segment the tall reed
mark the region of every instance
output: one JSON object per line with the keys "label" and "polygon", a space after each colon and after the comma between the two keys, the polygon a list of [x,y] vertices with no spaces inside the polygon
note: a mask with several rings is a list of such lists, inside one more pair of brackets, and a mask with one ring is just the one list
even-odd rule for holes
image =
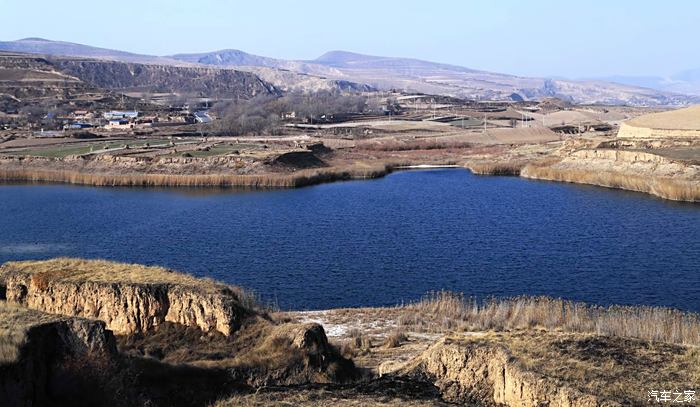
{"label": "tall reed", "polygon": [[662,307],[634,306],[614,306],[604,307],[560,299],[524,296],[502,299],[492,299],[480,301],[447,291],[430,292],[420,301],[404,306],[399,322],[401,326],[443,331],[459,329],[466,330],[502,330],[532,328],[538,327],[547,329],[635,338],[681,344],[700,345],[700,315]]}
{"label": "tall reed", "polygon": [[487,163],[471,163],[465,166],[473,173],[479,175],[511,176],[512,175],[516,176],[520,174],[521,170],[525,164],[521,162],[491,162]]}
{"label": "tall reed", "polygon": [[392,171],[393,166],[382,164],[370,167],[333,167],[318,169],[302,170],[291,173],[273,173],[249,175],[225,174],[124,174],[90,173],[62,170],[12,169],[0,169],[0,182],[33,182],[38,183],[49,182],[96,186],[183,187],[238,187],[261,188],[293,188],[340,180],[365,179],[381,177]]}
{"label": "tall reed", "polygon": [[552,168],[554,167],[527,165],[522,170],[520,175],[527,178],[586,184],[629,190],[647,193],[671,200],[694,202],[700,202],[700,181],[684,180],[660,177],[641,176],[629,174],[604,171]]}

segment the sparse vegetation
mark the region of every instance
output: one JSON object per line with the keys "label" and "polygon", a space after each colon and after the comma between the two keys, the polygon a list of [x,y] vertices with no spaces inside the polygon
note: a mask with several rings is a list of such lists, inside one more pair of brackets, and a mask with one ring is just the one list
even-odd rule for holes
{"label": "sparse vegetation", "polygon": [[472,341],[503,345],[514,358],[515,362],[527,371],[535,372],[557,383],[563,383],[585,393],[604,399],[617,401],[624,405],[644,405],[648,400],[648,391],[653,390],[681,391],[686,390],[695,390],[700,380],[700,351],[694,347],[688,347],[623,338],[615,338],[586,334],[531,332],[520,332],[516,333],[500,333],[472,339]]}
{"label": "sparse vegetation", "polygon": [[394,331],[387,336],[384,343],[385,348],[395,348],[401,346],[404,342],[408,341],[408,336],[404,332],[400,331]]}
{"label": "sparse vegetation", "polygon": [[61,319],[61,317],[35,311],[5,303],[4,301],[0,301],[0,367],[4,364],[15,362],[19,356],[20,349],[24,344],[26,340],[27,330],[32,326],[54,321]]}
{"label": "sparse vegetation", "polygon": [[445,406],[452,405],[441,400],[440,394],[435,386],[428,381],[402,377],[384,378],[348,385],[321,385],[299,386],[292,388],[262,388],[254,393],[234,396],[230,398],[220,400],[210,407],[236,407],[281,406],[294,406],[315,407],[321,405],[356,407],[404,407]]}
{"label": "sparse vegetation", "polygon": [[285,115],[293,113],[294,117],[306,118],[310,123],[321,120],[328,120],[332,115],[358,113],[365,109],[366,103],[366,97],[352,94],[344,94],[338,91],[323,91],[308,93],[293,93],[280,97],[269,95],[258,96],[247,100],[225,101],[215,106],[214,110],[221,119],[214,124],[218,134],[236,136],[252,134],[274,133]]}
{"label": "sparse vegetation", "polygon": [[32,282],[40,289],[45,289],[51,281],[57,281],[115,283],[148,284],[170,284],[190,287],[209,292],[218,291],[222,289],[235,289],[236,296],[245,308],[254,309],[258,307],[258,303],[254,294],[238,287],[226,285],[207,278],[197,278],[188,274],[178,272],[155,266],[121,263],[103,260],[89,260],[70,258],[58,258],[50,260],[9,262],[0,266],[0,273],[10,271],[30,274]]}
{"label": "sparse vegetation", "polygon": [[518,297],[506,299],[493,299],[481,302],[463,295],[445,291],[428,293],[421,301],[401,307],[398,319],[399,325],[406,328],[432,332],[503,330],[540,328],[555,331],[590,333],[622,337],[629,337],[668,343],[691,345],[700,345],[700,316],[668,308],[639,306],[613,306],[605,307],[546,297]]}

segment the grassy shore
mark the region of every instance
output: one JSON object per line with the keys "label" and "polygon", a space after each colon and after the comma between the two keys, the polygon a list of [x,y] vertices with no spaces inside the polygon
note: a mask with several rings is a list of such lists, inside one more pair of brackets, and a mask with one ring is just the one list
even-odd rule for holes
{"label": "grassy shore", "polygon": [[[383,177],[399,168],[413,164],[409,162],[377,162],[379,163],[346,165],[300,170],[289,173],[270,173],[245,175],[229,174],[163,174],[143,173],[125,174],[91,173],[67,170],[51,170],[12,168],[0,169],[0,183],[64,183],[77,185],[123,187],[205,187],[261,189],[284,188],[294,188],[338,181],[371,179]],[[666,199],[679,201],[700,202],[700,183],[694,181],[656,177],[647,177],[604,171],[592,171],[554,168],[550,166],[539,164],[535,165],[520,161],[506,161],[502,162],[468,163],[464,166],[476,175],[519,176],[526,178],[594,185],[647,193]]]}
{"label": "grassy shore", "polygon": [[700,315],[662,307],[634,306],[614,306],[604,307],[560,299],[524,296],[504,299],[496,299],[480,302],[452,292],[440,291],[428,294],[420,301],[399,308],[398,325],[403,328],[429,332],[474,331],[504,331],[516,329],[544,329],[550,331],[558,331],[624,337],[686,345],[700,345]]}
{"label": "grassy shore", "polygon": [[562,169],[545,166],[526,165],[519,174],[526,178],[585,184],[642,192],[650,194],[671,200],[693,202],[700,202],[700,183],[692,181],[657,177],[646,177],[607,171],[590,171],[574,169]]}
{"label": "grassy shore", "polygon": [[373,166],[351,167],[351,166],[301,170],[291,173],[273,173],[249,175],[221,174],[192,175],[166,174],[124,174],[87,173],[76,171],[64,171],[25,169],[0,169],[0,182],[61,183],[81,185],[98,186],[143,187],[226,187],[265,188],[291,188],[300,187],[335,181],[378,178],[391,172],[398,165],[394,164],[378,164]]}
{"label": "grassy shore", "polygon": [[489,162],[485,163],[470,163],[465,166],[473,173],[477,175],[511,176],[516,176],[520,175],[521,170],[526,164],[522,162]]}

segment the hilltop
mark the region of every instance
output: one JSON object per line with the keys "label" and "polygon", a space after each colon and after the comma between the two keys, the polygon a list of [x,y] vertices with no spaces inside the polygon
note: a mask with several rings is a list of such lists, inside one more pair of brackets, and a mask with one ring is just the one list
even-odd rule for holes
{"label": "hilltop", "polygon": [[653,113],[646,115],[639,116],[626,122],[626,124],[636,127],[643,127],[655,129],[676,130],[683,130],[700,131],[700,105],[696,105],[688,108],[663,112]]}

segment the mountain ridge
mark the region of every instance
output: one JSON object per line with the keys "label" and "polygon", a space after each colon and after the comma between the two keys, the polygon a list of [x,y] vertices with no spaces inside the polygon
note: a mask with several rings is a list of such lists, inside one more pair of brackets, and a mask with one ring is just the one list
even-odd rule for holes
{"label": "mountain ridge", "polygon": [[558,97],[575,103],[584,104],[679,105],[697,102],[700,98],[671,91],[642,87],[637,83],[622,84],[599,79],[578,81],[561,79],[525,77],[477,70],[465,67],[410,58],[377,56],[339,50],[329,51],[313,60],[288,60],[255,55],[233,48],[210,52],[179,54],[164,56],[154,56],[96,47],[81,44],[30,37],[21,40],[0,42],[0,50],[64,56],[83,57],[150,64],[200,66],[237,69],[251,72],[280,88],[288,90],[298,89],[305,90],[334,86],[338,83],[351,84],[350,89],[394,89],[482,100],[506,100],[516,95],[525,99],[540,99],[546,97]]}

